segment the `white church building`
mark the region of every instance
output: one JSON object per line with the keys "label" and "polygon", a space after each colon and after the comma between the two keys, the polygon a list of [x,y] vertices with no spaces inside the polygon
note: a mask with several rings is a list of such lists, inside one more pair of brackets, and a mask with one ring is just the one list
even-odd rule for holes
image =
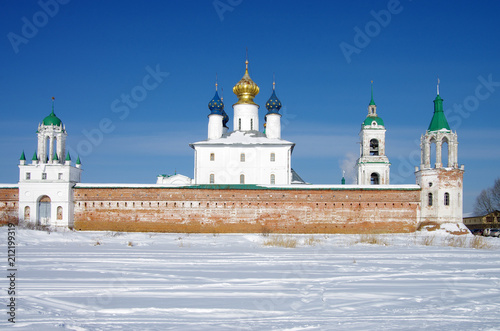
{"label": "white church building", "polygon": [[216,83],[216,90],[214,98],[208,104],[210,109],[207,140],[189,144],[195,151],[195,159],[194,184],[251,184],[288,185],[292,183],[291,155],[295,144],[291,142],[281,139],[281,115],[279,111],[281,107],[281,103],[276,95],[274,82],[273,86],[273,92],[266,104],[267,110],[265,128],[265,133],[259,132],[259,106],[254,101],[255,96],[259,93],[259,87],[249,76],[247,59],[245,72],[242,79],[232,88],[239,100],[233,105],[234,116],[233,121],[233,131],[229,132],[227,125],[229,118],[224,109],[223,100],[219,97]]}

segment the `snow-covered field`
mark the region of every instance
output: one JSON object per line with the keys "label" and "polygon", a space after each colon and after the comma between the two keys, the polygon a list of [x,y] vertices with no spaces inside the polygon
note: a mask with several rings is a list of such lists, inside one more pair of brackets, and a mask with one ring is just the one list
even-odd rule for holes
{"label": "snow-covered field", "polygon": [[[352,235],[298,235],[284,238],[297,240],[297,248],[263,246],[264,242],[270,239],[260,235],[164,234],[94,232],[47,232],[17,229],[16,271],[16,324],[8,323],[6,286],[9,280],[3,275],[0,312],[0,328],[11,327],[26,330],[112,330],[116,329],[141,330],[415,330],[484,330],[500,328],[500,238],[485,238],[491,249],[476,249],[446,246],[450,241],[467,246],[472,236],[461,236],[458,242],[442,232],[376,236],[379,245],[359,242],[370,238]],[[0,263],[3,273],[7,276],[7,226],[0,229]]]}

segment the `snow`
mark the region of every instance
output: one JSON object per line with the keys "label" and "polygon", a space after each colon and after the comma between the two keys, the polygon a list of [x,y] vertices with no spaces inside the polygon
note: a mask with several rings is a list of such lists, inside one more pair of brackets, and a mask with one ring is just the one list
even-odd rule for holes
{"label": "snow", "polygon": [[[438,329],[442,330],[497,329],[500,321],[500,238],[484,238],[491,249],[477,249],[449,246],[459,238],[466,247],[474,236],[452,236],[446,230],[456,231],[456,224],[433,231],[413,234],[376,235],[377,244],[367,244],[364,235],[300,235],[286,236],[299,242],[296,248],[265,246],[264,242],[272,238],[256,234],[168,234],[89,232],[51,232],[17,229],[17,313],[15,326],[8,323],[5,312],[1,313],[0,327],[13,326],[23,330],[104,330],[117,329],[140,330],[361,330],[373,329],[394,330]],[[0,249],[4,252],[1,264],[5,275],[7,267],[6,248],[7,228],[0,229]],[[0,310],[5,310],[6,293],[2,290]],[[7,284],[3,276],[2,286]]]}

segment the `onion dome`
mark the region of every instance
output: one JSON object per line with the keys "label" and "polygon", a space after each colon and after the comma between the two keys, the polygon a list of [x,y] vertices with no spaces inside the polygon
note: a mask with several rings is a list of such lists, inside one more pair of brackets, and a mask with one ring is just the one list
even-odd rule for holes
{"label": "onion dome", "polygon": [[248,60],[245,61],[246,67],[245,73],[241,80],[233,87],[233,93],[237,95],[239,101],[235,104],[248,104],[257,105],[253,100],[255,96],[259,93],[259,88],[255,82],[250,78],[248,71]]}
{"label": "onion dome", "polygon": [[223,115],[224,104],[218,94],[217,89],[215,93],[215,94],[211,101],[208,104],[208,106],[211,112],[211,114]]}
{"label": "onion dome", "polygon": [[62,121],[55,115],[54,110],[54,102],[55,98],[53,96],[52,99],[52,112],[48,116],[44,118],[42,124],[48,126],[54,125],[55,126],[62,126]]}
{"label": "onion dome", "polygon": [[268,111],[268,114],[272,114],[273,113],[277,114],[282,106],[280,101],[277,97],[275,91],[275,82],[273,82],[273,91],[271,96],[267,102],[266,103],[266,107]]}

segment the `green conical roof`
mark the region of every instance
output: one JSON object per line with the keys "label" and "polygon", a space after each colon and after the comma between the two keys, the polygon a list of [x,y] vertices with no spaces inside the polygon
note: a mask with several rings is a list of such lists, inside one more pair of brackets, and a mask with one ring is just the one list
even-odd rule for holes
{"label": "green conical roof", "polygon": [[26,159],[24,151],[23,151],[21,156],[20,159],[22,161],[26,161]]}
{"label": "green conical roof", "polygon": [[65,160],[67,161],[71,161],[71,158],[69,152],[67,152],[67,155]]}
{"label": "green conical roof", "polygon": [[373,94],[373,81],[371,81],[371,100],[369,104],[370,105],[376,105],[374,101]]}
{"label": "green conical roof", "polygon": [[78,156],[76,163],[77,165],[81,164],[80,157]]}
{"label": "green conical roof", "polygon": [[446,130],[450,131],[450,128],[444,113],[443,108],[443,100],[438,93],[434,101],[434,113],[428,129],[428,131],[437,131],[445,129]]}
{"label": "green conical roof", "polygon": [[59,160],[58,157],[57,153],[55,151],[54,153],[53,160],[59,161],[57,160]]}
{"label": "green conical roof", "polygon": [[38,161],[38,159],[36,151],[35,151],[32,158],[32,161]]}

